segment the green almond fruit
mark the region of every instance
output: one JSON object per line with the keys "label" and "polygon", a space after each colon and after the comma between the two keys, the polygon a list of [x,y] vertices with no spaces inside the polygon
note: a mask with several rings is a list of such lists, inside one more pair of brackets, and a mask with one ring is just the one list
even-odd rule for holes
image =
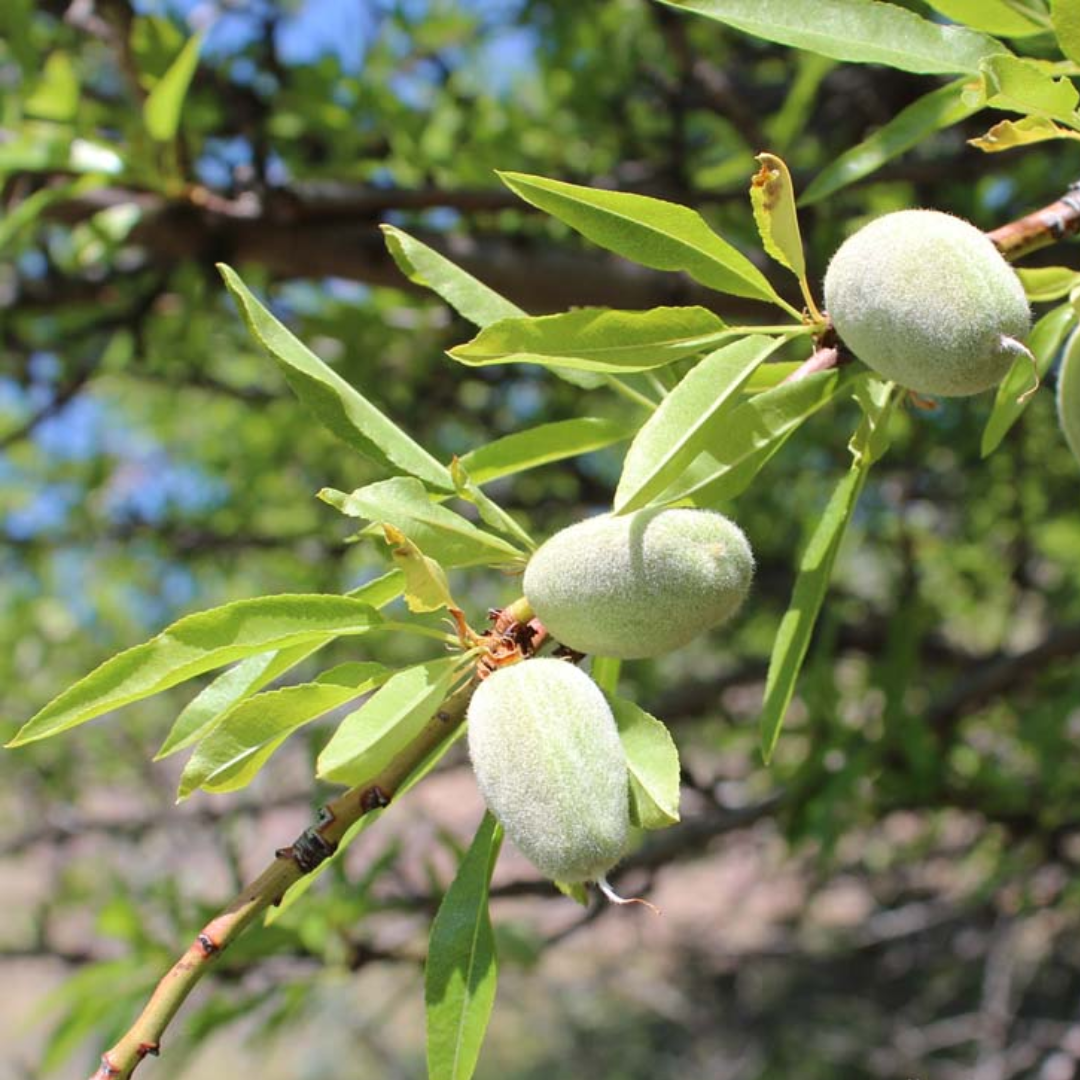
{"label": "green almond fruit", "polygon": [[859,230],[840,246],[827,269],[824,284],[825,305],[840,339],[855,355],[880,376],[918,393],[937,396],[967,396],[992,388],[1002,379],[1018,356],[1028,352],[1021,342],[1030,330],[1030,312],[1021,280],[987,236],[970,222],[934,210],[905,210],[884,215]]}
{"label": "green almond fruit", "polygon": [[746,598],[755,566],[749,543],[739,527],[719,513],[694,509],[648,509],[624,516],[603,515],[582,521],[557,533],[536,551],[525,570],[524,593],[534,612],[554,639],[577,651],[627,659],[658,656],[681,647],[706,630],[731,618]]}
{"label": "green almond fruit", "polygon": [[469,752],[478,784],[488,807],[514,844],[544,876],[566,884],[601,880],[623,854],[629,829],[629,774],[614,716],[602,692],[587,675],[568,661],[537,657],[495,670],[476,689],[467,712]]}

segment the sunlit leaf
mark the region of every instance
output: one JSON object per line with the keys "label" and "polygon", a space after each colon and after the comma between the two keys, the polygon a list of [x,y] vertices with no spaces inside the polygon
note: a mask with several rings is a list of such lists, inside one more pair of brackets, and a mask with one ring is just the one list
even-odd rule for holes
{"label": "sunlit leaf", "polygon": [[984,57],[1007,50],[998,41],[971,30],[935,23],[896,5],[870,0],[661,0],[675,8],[704,15],[757,37],[821,54],[837,60],[884,65],[921,74],[947,74],[975,72]]}
{"label": "sunlit leaf", "polygon": [[504,183],[528,202],[571,226],[591,241],[633,261],[659,270],[684,271],[703,285],[725,293],[776,303],[780,301],[771,285],[750,260],[711,229],[696,210],[643,195],[596,189],[524,174],[507,172],[499,174]]}
{"label": "sunlit leaf", "polygon": [[601,372],[631,372],[662,366],[706,350],[725,330],[724,321],[702,307],[670,308],[661,307],[646,311],[619,311],[601,308],[582,308],[558,315],[503,320],[484,329],[471,341],[447,351],[458,362],[472,366],[508,363],[533,363],[545,366],[557,365]]}
{"label": "sunlit leaf", "polygon": [[427,555],[446,567],[505,564],[521,560],[525,555],[521,550],[502,538],[479,528],[460,515],[434,501],[420,482],[412,478],[396,478],[368,485],[348,494],[329,489],[320,492],[318,497],[348,516],[366,519],[379,526],[389,524],[397,528]]}
{"label": "sunlit leaf", "polygon": [[850,469],[835,489],[827,505],[815,522],[807,545],[799,561],[798,572],[790,604],[781,621],[774,641],[768,670],[760,723],[762,752],[766,762],[771,758],[808,649],[815,624],[823,602],[837,554],[871,465],[885,451],[888,421],[898,396],[890,385],[876,382],[868,383],[867,392],[861,396],[866,412],[851,444],[853,459]]}
{"label": "sunlit leaf", "polygon": [[488,910],[488,896],[491,877],[501,845],[502,830],[490,813],[486,813],[432,924],[425,973],[425,992],[428,1077],[443,1080],[470,1080],[475,1069],[496,994],[497,970],[495,942]]}
{"label": "sunlit leaf", "polygon": [[728,425],[731,413],[738,407],[738,390],[762,362],[783,343],[783,339],[755,335],[733,343],[707,356],[688,373],[643,426],[629,448],[614,500],[615,513],[626,513],[644,506],[673,482],[698,454],[716,443],[723,445],[728,442]]}
{"label": "sunlit leaf", "polygon": [[298,340],[252,295],[235,272],[220,263],[218,268],[253,335],[278,363],[296,395],[328,429],[356,450],[392,471],[407,473],[443,490],[453,490],[449,473],[440,463]]}
{"label": "sunlit leaf", "polygon": [[666,726],[633,702],[622,698],[609,697],[626,757],[630,776],[630,803],[632,823],[644,829],[663,829],[679,821],[680,782],[680,766],[677,748]]}
{"label": "sunlit leaf", "polygon": [[634,430],[630,424],[616,420],[594,417],[581,417],[541,425],[505,436],[462,456],[461,462],[475,483],[483,484],[502,477],[516,474],[548,464],[595,451],[627,439]]}
{"label": "sunlit leaf", "polygon": [[318,758],[317,774],[321,779],[352,786],[375,774],[407,746],[433,717],[468,662],[458,655],[417,665],[398,672],[356,711],[346,716]]}
{"label": "sunlit leaf", "polygon": [[226,713],[197,747],[184,768],[179,785],[178,798],[183,799],[199,789],[215,792],[235,791],[250,783],[276,750],[299,728],[367,692],[390,677],[390,671],[379,663],[349,665],[347,678],[340,677],[269,691],[247,698]]}
{"label": "sunlit leaf", "polygon": [[110,711],[158,693],[202,673],[269,650],[286,648],[324,637],[363,634],[383,621],[374,608],[362,601],[331,595],[278,595],[238,601],[180,619],[147,642],[116,655],[53,700],[21,729],[9,745],[16,746],[57,734]]}

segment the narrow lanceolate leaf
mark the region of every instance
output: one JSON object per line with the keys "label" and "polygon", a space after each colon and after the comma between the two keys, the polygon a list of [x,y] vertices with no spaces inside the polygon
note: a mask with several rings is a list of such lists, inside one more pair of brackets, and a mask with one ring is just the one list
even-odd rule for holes
{"label": "narrow lanceolate leaf", "polygon": [[666,726],[631,701],[615,697],[609,697],[623,747],[626,753],[630,779],[630,810],[632,823],[644,829],[663,829],[679,821],[680,765],[676,746]]}
{"label": "narrow lanceolate leaf", "polygon": [[1006,55],[990,57],[982,62],[981,69],[985,79],[987,104],[995,108],[1056,120],[1075,127],[1077,122],[1076,111],[1080,98],[1077,89],[1068,78],[1054,76],[1035,61]]}
{"label": "narrow lanceolate leaf", "polygon": [[781,303],[771,285],[750,260],[711,229],[696,210],[642,195],[590,188],[520,173],[500,173],[501,180],[523,199],[571,226],[591,241],[626,258],[656,269],[685,272],[698,282],[717,291],[776,303]]}
{"label": "narrow lanceolate leaf", "polygon": [[502,319],[525,316],[527,313],[432,248],[392,225],[382,224],[381,228],[388,250],[405,277],[417,284],[432,290],[466,319],[478,326],[483,327]]}
{"label": "narrow lanceolate leaf", "polygon": [[801,281],[805,279],[805,260],[797,215],[793,183],[788,169],[783,160],[773,154],[763,153],[756,156],[762,167],[753,177],[750,191],[753,213],[765,250],[770,256],[793,272]]}
{"label": "narrow lanceolate leaf", "polygon": [[1080,132],[1065,128],[1044,117],[1036,116],[1028,116],[1016,121],[1006,120],[993,125],[984,135],[968,140],[969,144],[989,153],[1006,151],[1022,145],[1059,139],[1080,139]]}
{"label": "narrow lanceolate leaf", "polygon": [[273,754],[296,730],[332,710],[341,707],[388,679],[391,671],[377,663],[347,665],[347,676],[330,673],[325,680],[265,692],[243,700],[223,716],[213,729],[199,744],[183,770],[177,798],[184,799],[199,789],[218,793],[240,789],[250,783]]}
{"label": "narrow lanceolate leaf", "polygon": [[418,613],[437,611],[445,607],[456,606],[450,591],[445,571],[436,561],[425,556],[422,551],[399,530],[390,525],[382,525],[387,543],[391,545],[391,554],[397,567],[405,576],[405,597],[409,610]]}
{"label": "narrow lanceolate leaf", "polygon": [[986,457],[996,449],[1027,407],[1029,391],[1033,388],[1037,371],[1040,381],[1044,378],[1055,360],[1064,337],[1076,321],[1076,312],[1070,304],[1063,304],[1044,315],[1036,324],[1028,338],[1027,345],[1035,357],[1035,364],[1027,356],[1019,356],[999,386],[995,398],[994,406],[982,435],[981,446],[982,457]]}
{"label": "narrow lanceolate leaf", "polygon": [[359,635],[379,625],[381,618],[371,605],[342,596],[302,595],[272,596],[242,600],[183,618],[149,641],[114,656],[47,705],[22,728],[10,745],[20,745],[54,735],[112,710],[150,696],[200,674],[268,650],[286,648],[328,635]]}
{"label": "narrow lanceolate leaf", "polygon": [[[770,451],[815,412],[836,398],[847,393],[865,377],[864,371],[848,366],[843,369],[820,372],[795,382],[785,383],[764,392],[743,403],[729,415],[723,429],[722,440],[710,444],[708,451],[683,478],[662,493],[664,504],[685,501],[702,508],[738,494],[770,456]],[[734,474],[740,478],[742,485],[733,491],[730,484]],[[756,467],[748,473],[745,466],[749,463]]]}
{"label": "narrow lanceolate leaf", "polygon": [[149,93],[143,105],[143,117],[147,131],[153,139],[164,142],[173,139],[178,131],[184,103],[193,77],[197,68],[203,36],[196,35],[189,39],[169,68]]}
{"label": "narrow lanceolate leaf", "polygon": [[366,519],[377,525],[393,525],[428,555],[447,568],[478,565],[501,565],[518,561],[525,557],[521,550],[502,538],[479,528],[460,515],[433,501],[422,484],[413,478],[395,478],[366,486],[348,494],[329,489],[320,492],[319,497],[346,515]]}
{"label": "narrow lanceolate leaf", "polygon": [[880,64],[920,74],[955,74],[975,72],[984,57],[1007,50],[991,37],[964,28],[940,25],[896,5],[870,0],[661,0],[675,8],[701,14],[754,36],[847,62]]}
{"label": "narrow lanceolate leaf", "polygon": [[1053,28],[1063,54],[1075,63],[1080,63],[1080,0],[1051,0],[1051,15]]}
{"label": "narrow lanceolate leaf", "polygon": [[470,1080],[475,1069],[496,993],[497,969],[494,937],[488,907],[490,880],[501,845],[502,830],[490,813],[486,814],[432,923],[425,974],[425,992],[428,1076],[432,1080]]}
{"label": "narrow lanceolate leaf", "polygon": [[252,334],[277,362],[296,395],[329,430],[360,453],[392,471],[412,475],[442,490],[453,490],[448,472],[440,463],[298,340],[249,291],[235,272],[222,263],[218,267]]}
{"label": "narrow lanceolate leaf", "polygon": [[725,329],[724,321],[703,307],[661,307],[646,311],[622,311],[600,308],[583,308],[556,315],[502,320],[482,330],[472,341],[447,351],[453,359],[470,366],[523,362],[609,373],[632,372],[659,367],[706,350]]}
{"label": "narrow lanceolate leaf", "polygon": [[1040,13],[1037,18],[1034,6],[1022,11],[1019,5],[1006,0],[925,0],[930,6],[953,21],[985,33],[1010,37],[1028,37],[1044,32],[1048,29],[1048,20]]}
{"label": "narrow lanceolate leaf", "polygon": [[968,79],[961,79],[929,92],[906,107],[888,122],[875,130],[868,138],[842,154],[819,173],[800,198],[799,205],[810,205],[873,173],[884,164],[923,142],[930,134],[956,124],[977,112],[982,107],[979,102],[966,100],[963,91]]}
{"label": "narrow lanceolate leaf", "polygon": [[475,483],[484,484],[501,477],[513,475],[548,464],[599,450],[629,438],[635,428],[621,421],[592,417],[582,417],[540,425],[505,436],[462,456],[461,463]]}
{"label": "narrow lanceolate leaf", "polygon": [[[308,640],[289,648],[250,656],[219,675],[192,699],[177,718],[154,758],[160,760],[199,741],[225,713],[240,701],[263,688],[335,639],[335,633]],[[346,593],[350,598],[362,601],[379,610],[402,593],[403,578],[399,570],[393,570]]]}
{"label": "narrow lanceolate leaf", "polygon": [[1080,463],[1080,333],[1074,329],[1066,345],[1058,376],[1057,399],[1057,413],[1060,429],[1074,457]]}
{"label": "narrow lanceolate leaf", "polygon": [[781,620],[770,658],[761,717],[761,746],[764,759],[769,760],[775,747],[831,576],[836,557],[870,467],[887,448],[887,424],[898,396],[892,385],[871,381],[861,396],[866,414],[851,443],[854,460],[848,472],[835,489],[825,509],[817,521],[801,559],[790,605]]}
{"label": "narrow lanceolate leaf", "polygon": [[[431,289],[468,320],[482,328],[502,319],[528,316],[527,312],[511,302],[433,249],[401,230],[389,225],[381,225],[388,249],[398,266],[409,280]],[[550,370],[558,377],[586,389],[602,386],[603,380],[594,374],[552,365]]]}
{"label": "narrow lanceolate leaf", "polygon": [[716,443],[725,441],[728,418],[738,404],[738,391],[758,366],[783,343],[783,339],[755,335],[736,342],[712,353],[691,370],[665,399],[641,429],[628,451],[614,501],[615,513],[626,513],[646,505],[672,483],[699,453]]}
{"label": "narrow lanceolate leaf", "polygon": [[1065,297],[1080,283],[1080,272],[1068,267],[1052,267],[1015,268],[1023,286],[1028,299],[1034,303],[1046,302]]}
{"label": "narrow lanceolate leaf", "polygon": [[318,758],[317,775],[321,778],[351,786],[376,774],[412,741],[432,718],[469,661],[456,656],[420,664],[397,673],[357,710],[346,717]]}

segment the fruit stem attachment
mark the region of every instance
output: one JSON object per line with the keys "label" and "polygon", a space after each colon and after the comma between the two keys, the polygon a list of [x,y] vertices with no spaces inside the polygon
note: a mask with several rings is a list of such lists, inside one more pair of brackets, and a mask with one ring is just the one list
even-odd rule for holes
{"label": "fruit stem attachment", "polygon": [[595,883],[597,887],[609,902],[618,905],[640,904],[648,908],[654,915],[661,916],[661,911],[657,906],[642,898],[635,897],[625,898],[616,893],[604,875],[596,879]]}

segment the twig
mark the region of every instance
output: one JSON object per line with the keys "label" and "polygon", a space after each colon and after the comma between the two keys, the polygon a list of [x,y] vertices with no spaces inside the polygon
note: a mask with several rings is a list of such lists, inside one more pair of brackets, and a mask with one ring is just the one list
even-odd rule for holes
{"label": "twig", "polygon": [[276,852],[273,862],[219,914],[202,929],[180,959],[161,980],[140,1016],[126,1034],[104,1056],[92,1080],[126,1080],[146,1056],[159,1054],[162,1035],[182,1004],[227,946],[269,907],[280,903],[287,889],[331,856],[350,827],[369,812],[386,806],[408,776],[448,739],[462,722],[475,685],[471,682],[448,699],[415,739],[380,772],[324,806],[317,824],[306,830],[293,844]]}
{"label": "twig", "polygon": [[1037,250],[1069,238],[1080,233],[1080,181],[1073,183],[1062,198],[1017,220],[990,231],[987,235],[1008,261],[1015,261]]}

